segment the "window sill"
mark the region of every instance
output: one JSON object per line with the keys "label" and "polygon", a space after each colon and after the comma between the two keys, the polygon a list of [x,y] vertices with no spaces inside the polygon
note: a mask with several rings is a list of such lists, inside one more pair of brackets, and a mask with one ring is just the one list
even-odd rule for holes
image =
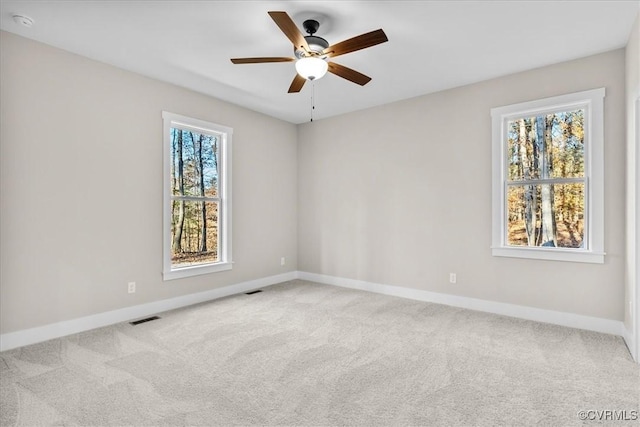
{"label": "window sill", "polygon": [[545,260],[573,262],[604,264],[605,252],[583,251],[567,249],[553,248],[554,249],[538,248],[498,247],[492,247],[492,256]]}
{"label": "window sill", "polygon": [[163,280],[165,281],[212,273],[229,270],[232,270],[232,262],[222,262],[220,263],[206,265],[183,267],[170,270],[163,273]]}

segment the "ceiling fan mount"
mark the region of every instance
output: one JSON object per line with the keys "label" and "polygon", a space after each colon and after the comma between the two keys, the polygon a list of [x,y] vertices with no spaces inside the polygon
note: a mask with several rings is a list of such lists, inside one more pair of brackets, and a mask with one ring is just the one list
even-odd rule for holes
{"label": "ceiling fan mount", "polygon": [[318,30],[320,25],[318,21],[313,19],[308,19],[303,22],[303,27],[307,33],[311,36],[313,36]]}
{"label": "ceiling fan mount", "polygon": [[297,72],[289,89],[288,93],[295,93],[300,91],[306,81],[321,78],[327,71],[352,82],[363,86],[369,82],[371,78],[359,72],[331,61],[329,59],[345,54],[377,45],[388,41],[386,35],[382,29],[375,30],[343,41],[332,45],[325,39],[314,34],[319,30],[320,23],[312,18],[303,22],[303,27],[308,35],[304,36],[286,12],[278,11],[267,12],[288,39],[293,43],[294,57],[270,57],[232,58],[231,62],[235,64],[265,63],[274,62],[296,62],[296,68]]}

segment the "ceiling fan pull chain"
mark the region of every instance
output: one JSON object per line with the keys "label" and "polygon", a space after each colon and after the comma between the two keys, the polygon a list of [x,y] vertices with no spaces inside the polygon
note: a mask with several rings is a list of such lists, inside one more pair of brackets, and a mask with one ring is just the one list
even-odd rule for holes
{"label": "ceiling fan pull chain", "polygon": [[311,105],[311,114],[310,112],[311,117],[310,121],[313,122],[313,113],[315,109],[315,99],[314,101],[315,95],[315,81],[312,81],[312,86]]}

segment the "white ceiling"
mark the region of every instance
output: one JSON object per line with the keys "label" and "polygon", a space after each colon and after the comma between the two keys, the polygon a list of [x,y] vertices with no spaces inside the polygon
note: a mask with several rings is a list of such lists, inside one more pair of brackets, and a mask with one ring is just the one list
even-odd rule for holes
{"label": "white ceiling", "polygon": [[[321,24],[318,34],[332,44],[381,27],[390,40],[386,43],[336,58],[336,62],[369,75],[374,80],[362,87],[331,74],[315,82],[315,120],[602,52],[625,46],[635,19],[640,9],[640,1],[515,1],[159,1],[1,0],[0,5],[0,29],[39,41],[122,68],[198,91],[294,123],[310,121],[312,85],[308,82],[299,94],[288,94],[287,90],[295,74],[294,63],[232,65],[230,57],[293,56],[292,45],[268,15],[267,11],[286,11],[301,29],[304,19],[316,18]],[[14,13],[26,14],[36,22],[30,29],[19,25],[11,19]]]}

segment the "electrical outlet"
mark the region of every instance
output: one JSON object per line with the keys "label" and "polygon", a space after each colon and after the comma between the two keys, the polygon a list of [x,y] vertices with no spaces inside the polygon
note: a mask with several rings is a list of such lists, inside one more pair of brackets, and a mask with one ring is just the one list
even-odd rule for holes
{"label": "electrical outlet", "polygon": [[134,282],[129,282],[128,285],[128,293],[135,293],[136,291],[136,283]]}
{"label": "electrical outlet", "polygon": [[449,282],[453,284],[455,284],[457,282],[457,278],[456,273],[450,273],[449,276]]}
{"label": "electrical outlet", "polygon": [[285,257],[281,257],[280,265],[283,266],[285,265],[286,261]]}

